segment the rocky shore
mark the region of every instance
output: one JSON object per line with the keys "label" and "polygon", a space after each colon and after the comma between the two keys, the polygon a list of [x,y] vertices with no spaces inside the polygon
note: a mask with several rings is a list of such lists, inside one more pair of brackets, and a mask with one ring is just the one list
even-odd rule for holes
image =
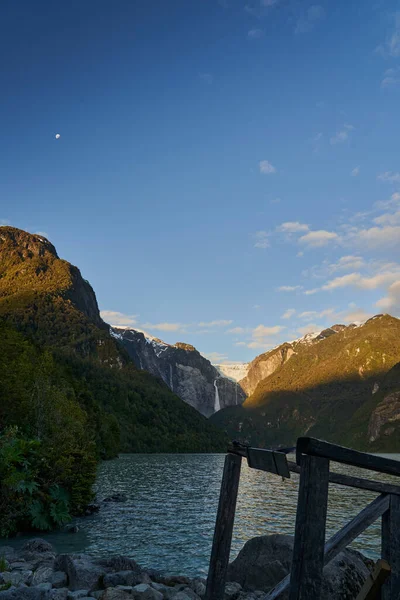
{"label": "rocky shore", "polygon": [[[172,575],[141,568],[134,559],[123,556],[111,556],[100,559],[84,554],[57,554],[51,544],[39,538],[28,541],[19,552],[9,546],[0,547],[0,600],[127,600],[203,600],[206,588],[206,579]],[[289,573],[293,546],[293,537],[279,534],[254,538],[246,543],[236,559],[229,566],[227,583],[225,589],[225,600],[262,600],[266,593]],[[346,548],[325,568],[322,597],[326,600],[350,600],[356,597],[374,564],[360,553]]]}

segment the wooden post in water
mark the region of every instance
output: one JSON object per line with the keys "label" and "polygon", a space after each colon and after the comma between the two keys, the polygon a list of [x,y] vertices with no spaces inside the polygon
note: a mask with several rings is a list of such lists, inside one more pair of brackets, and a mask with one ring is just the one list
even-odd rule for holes
{"label": "wooden post in water", "polygon": [[400,597],[400,497],[391,493],[389,510],[384,513],[382,517],[382,558],[389,563],[391,570],[391,574],[383,586],[381,593],[381,600],[398,600]]}
{"label": "wooden post in water", "polygon": [[223,600],[231,545],[236,505],[239,485],[242,457],[235,454],[228,453],[225,459],[224,469],[222,481],[214,536],[207,581],[205,600]]}
{"label": "wooden post in water", "polygon": [[293,554],[290,582],[289,600],[320,600],[320,595],[324,562],[324,553],[329,477],[329,459],[319,457],[300,455],[301,468]]}

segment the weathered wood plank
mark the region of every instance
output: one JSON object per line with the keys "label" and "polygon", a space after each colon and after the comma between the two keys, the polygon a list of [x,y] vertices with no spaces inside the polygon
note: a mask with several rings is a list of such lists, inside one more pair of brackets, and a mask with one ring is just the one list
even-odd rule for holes
{"label": "weathered wood plank", "polygon": [[[363,531],[388,510],[390,501],[388,496],[380,496],[372,502],[327,541],[324,547],[324,566],[326,566],[335,556],[352,542]],[[282,593],[288,589],[291,576],[287,576],[272,590],[264,597],[264,600],[276,600]]]}
{"label": "weathered wood plank", "polygon": [[319,600],[322,580],[322,575],[324,560],[324,548],[329,479],[329,459],[311,456],[302,456],[299,492],[296,519],[293,557],[291,569],[290,582],[289,600]]}
{"label": "weathered wood plank", "polygon": [[375,566],[374,571],[366,580],[357,597],[356,600],[376,600],[379,596],[382,587],[385,582],[389,576],[391,571],[389,564],[385,560],[381,559],[377,561]]}
{"label": "weathered wood plank", "polygon": [[[329,472],[329,482],[335,484],[363,489],[379,493],[400,495],[400,486],[351,476],[339,474],[340,473]],[[288,461],[289,471],[300,474],[301,467],[292,461]]]}
{"label": "weathered wood plank", "polygon": [[383,586],[381,596],[382,600],[397,600],[400,596],[400,497],[391,494],[389,510],[382,516],[382,558],[386,560],[390,565],[391,569],[391,574],[388,580]]}
{"label": "weathered wood plank", "polygon": [[325,545],[324,564],[328,563],[341,551],[346,547],[355,539],[367,528],[386,512],[389,508],[390,498],[388,495],[382,495],[375,499],[339,531],[330,538]]}
{"label": "weathered wood plank", "polygon": [[249,467],[252,468],[269,472],[286,478],[290,478],[290,472],[287,463],[287,459],[285,454],[271,450],[252,448],[247,448],[247,458]]}
{"label": "weathered wood plank", "polygon": [[299,437],[297,443],[296,452],[297,456],[296,460],[299,465],[299,456],[303,454],[313,456],[323,457],[333,461],[371,470],[393,475],[400,476],[400,461],[395,460],[358,451],[326,442],[321,440],[305,437]]}
{"label": "weathered wood plank", "polygon": [[231,453],[226,455],[215,528],[208,575],[207,582],[205,600],[223,600],[228,565],[231,546],[233,528],[240,476],[242,457]]}

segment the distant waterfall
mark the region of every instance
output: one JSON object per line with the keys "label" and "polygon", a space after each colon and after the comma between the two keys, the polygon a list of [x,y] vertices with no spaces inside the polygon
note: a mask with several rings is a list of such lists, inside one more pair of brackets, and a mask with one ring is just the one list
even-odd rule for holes
{"label": "distant waterfall", "polygon": [[218,379],[214,380],[215,393],[214,410],[216,412],[220,410],[221,408],[220,404],[219,393],[217,385],[217,380]]}
{"label": "distant waterfall", "polygon": [[169,386],[172,392],[173,390],[173,376],[172,369],[172,365],[171,362],[169,366],[170,374],[170,386]]}

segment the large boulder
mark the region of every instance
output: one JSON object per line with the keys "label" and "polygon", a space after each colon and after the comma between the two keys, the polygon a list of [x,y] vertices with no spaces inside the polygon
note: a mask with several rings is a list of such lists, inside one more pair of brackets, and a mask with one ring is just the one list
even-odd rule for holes
{"label": "large boulder", "polygon": [[70,555],[62,554],[57,557],[54,566],[55,571],[62,571],[66,573],[68,577],[69,587],[71,591],[83,590],[81,589],[92,591],[100,589],[102,585],[103,578],[106,572],[105,569],[91,561],[90,557],[83,554],[74,554]]}
{"label": "large boulder", "polygon": [[[228,581],[233,581],[239,583],[245,591],[253,592],[257,590],[268,592],[290,572],[294,538],[287,535],[273,534],[275,535],[257,537],[248,541],[228,568]],[[354,600],[373,567],[373,562],[365,558],[361,553],[347,548],[336,556],[324,569],[323,585],[321,596],[325,600]],[[287,593],[281,596],[282,600],[287,599]]]}
{"label": "large boulder", "polygon": [[34,538],[25,543],[23,547],[21,552],[23,559],[32,563],[36,569],[40,565],[52,566],[55,556],[55,551],[52,545],[48,542],[40,538]]}

